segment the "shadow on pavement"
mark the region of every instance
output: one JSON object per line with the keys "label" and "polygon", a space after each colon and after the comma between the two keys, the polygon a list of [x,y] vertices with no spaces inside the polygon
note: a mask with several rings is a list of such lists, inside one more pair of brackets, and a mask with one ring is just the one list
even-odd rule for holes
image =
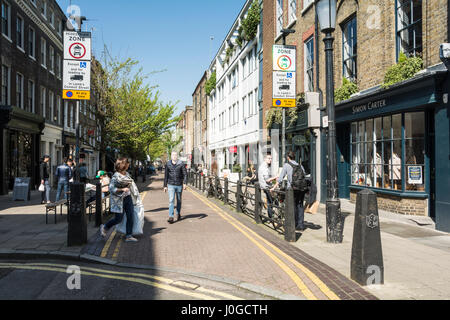
{"label": "shadow on pavement", "polygon": [[206,214],[191,214],[189,215],[182,215],[181,220],[185,220],[198,218],[198,220],[204,219],[205,218],[209,216]]}

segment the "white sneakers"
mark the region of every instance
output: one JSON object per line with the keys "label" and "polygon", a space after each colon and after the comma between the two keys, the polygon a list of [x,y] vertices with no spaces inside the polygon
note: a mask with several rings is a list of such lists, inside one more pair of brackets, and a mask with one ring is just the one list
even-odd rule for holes
{"label": "white sneakers", "polygon": [[137,242],[139,241],[135,238],[131,236],[127,236],[129,237],[126,237],[125,242]]}
{"label": "white sneakers", "polygon": [[105,226],[103,223],[100,227],[100,233],[103,238],[107,237],[106,236]]}

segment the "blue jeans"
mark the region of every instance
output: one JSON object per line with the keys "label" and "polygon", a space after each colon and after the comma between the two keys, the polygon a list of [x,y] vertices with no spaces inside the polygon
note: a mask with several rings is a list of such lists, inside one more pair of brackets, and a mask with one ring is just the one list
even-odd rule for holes
{"label": "blue jeans", "polygon": [[[45,181],[44,179],[45,191],[43,192],[41,192],[41,202],[44,202],[44,200],[49,201],[50,201],[50,194],[51,188],[48,179],[46,179]],[[46,199],[43,198],[47,197],[46,198]]]}
{"label": "blue jeans", "polygon": [[127,237],[132,235],[133,227],[133,222],[134,224],[133,217],[134,207],[133,202],[131,196],[128,196],[124,198],[123,203],[123,212],[119,213],[115,213],[115,217],[105,224],[105,229],[108,230],[113,226],[118,224],[122,222],[123,216],[125,212],[127,218],[126,225],[126,235]]}
{"label": "blue jeans", "polygon": [[175,195],[176,193],[177,203],[177,213],[180,214],[181,212],[182,198],[182,194],[183,186],[180,186],[168,185],[169,201],[169,217],[173,217],[174,215],[174,207]]}
{"label": "blue jeans", "polygon": [[67,199],[67,193],[69,188],[69,184],[68,181],[59,181],[58,184],[57,188],[56,201],[57,203],[60,199],[60,195],[62,190],[64,190],[64,199]]}

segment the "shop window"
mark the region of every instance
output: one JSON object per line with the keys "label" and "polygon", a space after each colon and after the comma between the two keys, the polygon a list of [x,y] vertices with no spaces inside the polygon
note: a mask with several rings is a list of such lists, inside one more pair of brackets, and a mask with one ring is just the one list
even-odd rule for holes
{"label": "shop window", "polygon": [[402,191],[403,189],[402,181],[405,180],[406,191],[425,191],[425,185],[424,179],[425,173],[425,114],[421,112],[400,114],[351,123],[351,179],[353,185],[357,185]]}
{"label": "shop window", "polygon": [[396,0],[397,22],[397,52],[402,52],[410,56],[414,56],[422,53],[422,46],[423,42],[422,35],[422,0]]}

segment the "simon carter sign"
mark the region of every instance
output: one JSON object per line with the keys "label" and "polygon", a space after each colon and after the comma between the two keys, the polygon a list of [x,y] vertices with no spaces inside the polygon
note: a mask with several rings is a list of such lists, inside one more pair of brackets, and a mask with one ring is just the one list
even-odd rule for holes
{"label": "simon carter sign", "polygon": [[386,106],[386,100],[384,99],[382,100],[380,100],[357,106],[352,107],[352,111],[353,115],[356,114],[376,109],[382,108]]}

